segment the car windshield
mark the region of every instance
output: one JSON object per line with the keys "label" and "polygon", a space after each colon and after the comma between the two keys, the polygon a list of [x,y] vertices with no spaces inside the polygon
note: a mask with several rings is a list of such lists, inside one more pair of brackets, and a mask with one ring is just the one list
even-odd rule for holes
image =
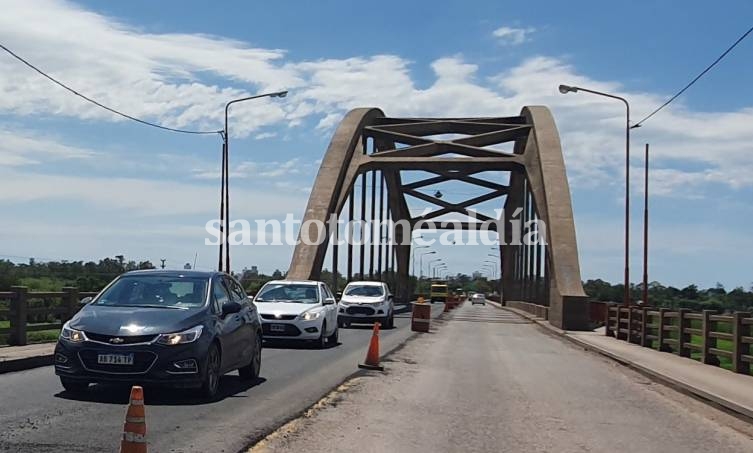
{"label": "car windshield", "polygon": [[205,303],[207,296],[208,278],[198,277],[188,277],[180,275],[171,276],[159,275],[134,275],[121,277],[98,298],[94,305],[136,307],[187,309],[201,307]]}
{"label": "car windshield", "polygon": [[346,288],[344,295],[349,296],[357,296],[376,297],[380,297],[384,295],[384,291],[382,286],[372,285],[353,285]]}
{"label": "car windshield", "polygon": [[269,283],[263,287],[255,299],[255,301],[262,302],[290,302],[312,304],[319,302],[317,287],[315,284],[276,283]]}

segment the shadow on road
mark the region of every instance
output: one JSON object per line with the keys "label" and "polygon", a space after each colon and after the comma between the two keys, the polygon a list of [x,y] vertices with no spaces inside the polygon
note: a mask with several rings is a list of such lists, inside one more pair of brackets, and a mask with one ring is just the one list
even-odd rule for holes
{"label": "shadow on road", "polygon": [[[319,349],[314,341],[311,342],[298,340],[293,340],[265,339],[263,347],[265,349],[293,349],[304,350]],[[334,345],[328,343],[322,350],[332,349],[341,346],[340,341]]]}
{"label": "shadow on road", "polygon": [[[246,396],[240,394],[265,382],[265,378],[258,378],[254,380],[244,380],[236,375],[226,375],[221,378],[219,391],[216,397],[212,399],[208,399],[199,395],[197,389],[181,389],[149,385],[144,385],[145,405],[172,406],[210,404],[229,398],[245,398]],[[57,398],[78,401],[124,405],[129,403],[130,385],[120,384],[97,384],[89,387],[87,391],[80,393],[72,393],[65,390],[53,395]]]}

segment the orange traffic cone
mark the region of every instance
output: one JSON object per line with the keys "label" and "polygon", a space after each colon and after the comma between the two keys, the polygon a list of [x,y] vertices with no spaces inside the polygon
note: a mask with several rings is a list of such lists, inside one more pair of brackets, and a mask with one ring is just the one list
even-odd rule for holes
{"label": "orange traffic cone", "polygon": [[376,322],[374,325],[373,332],[366,358],[365,363],[359,364],[359,368],[374,370],[383,371],[384,367],[379,365],[380,354],[379,353],[379,335],[380,323]]}
{"label": "orange traffic cone", "polygon": [[145,413],[143,388],[140,386],[132,386],[129,405],[127,410],[121,443],[120,453],[147,453]]}

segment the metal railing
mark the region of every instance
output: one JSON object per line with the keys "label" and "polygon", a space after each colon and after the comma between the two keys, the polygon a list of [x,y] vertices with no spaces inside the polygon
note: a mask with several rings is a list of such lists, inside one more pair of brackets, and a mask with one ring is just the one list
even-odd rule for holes
{"label": "metal railing", "polygon": [[6,344],[14,346],[22,346],[28,344],[28,333],[33,332],[58,329],[80,309],[80,299],[89,296],[95,296],[98,292],[80,292],[74,287],[66,287],[60,292],[30,292],[27,287],[19,286],[13,286],[9,292],[0,292],[0,321],[8,321],[9,328],[0,326],[0,338],[7,337]]}
{"label": "metal railing", "polygon": [[712,310],[694,312],[688,309],[671,310],[664,308],[619,306],[615,304],[608,307],[605,317],[606,335],[636,344],[698,360],[706,364],[723,367],[742,374],[751,374],[751,366],[753,359],[751,353],[753,317],[750,312],[737,312],[723,316]]}

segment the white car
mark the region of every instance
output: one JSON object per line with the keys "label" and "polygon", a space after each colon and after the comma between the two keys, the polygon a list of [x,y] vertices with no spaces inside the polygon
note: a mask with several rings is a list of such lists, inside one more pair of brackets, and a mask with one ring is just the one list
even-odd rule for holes
{"label": "white car", "polygon": [[352,323],[365,323],[380,322],[385,329],[390,329],[394,327],[394,303],[393,296],[387,284],[383,282],[371,281],[358,281],[349,283],[344,290],[339,302],[338,319],[338,325],[345,327]]}
{"label": "white car", "polygon": [[268,340],[299,340],[314,341],[318,348],[325,348],[327,344],[336,345],[338,341],[337,305],[335,297],[325,283],[317,281],[303,281],[277,280],[266,283],[254,298],[262,323],[263,339]]}
{"label": "white car", "polygon": [[485,298],[484,294],[478,293],[474,293],[471,297],[471,301],[472,305],[478,304],[485,305]]}

